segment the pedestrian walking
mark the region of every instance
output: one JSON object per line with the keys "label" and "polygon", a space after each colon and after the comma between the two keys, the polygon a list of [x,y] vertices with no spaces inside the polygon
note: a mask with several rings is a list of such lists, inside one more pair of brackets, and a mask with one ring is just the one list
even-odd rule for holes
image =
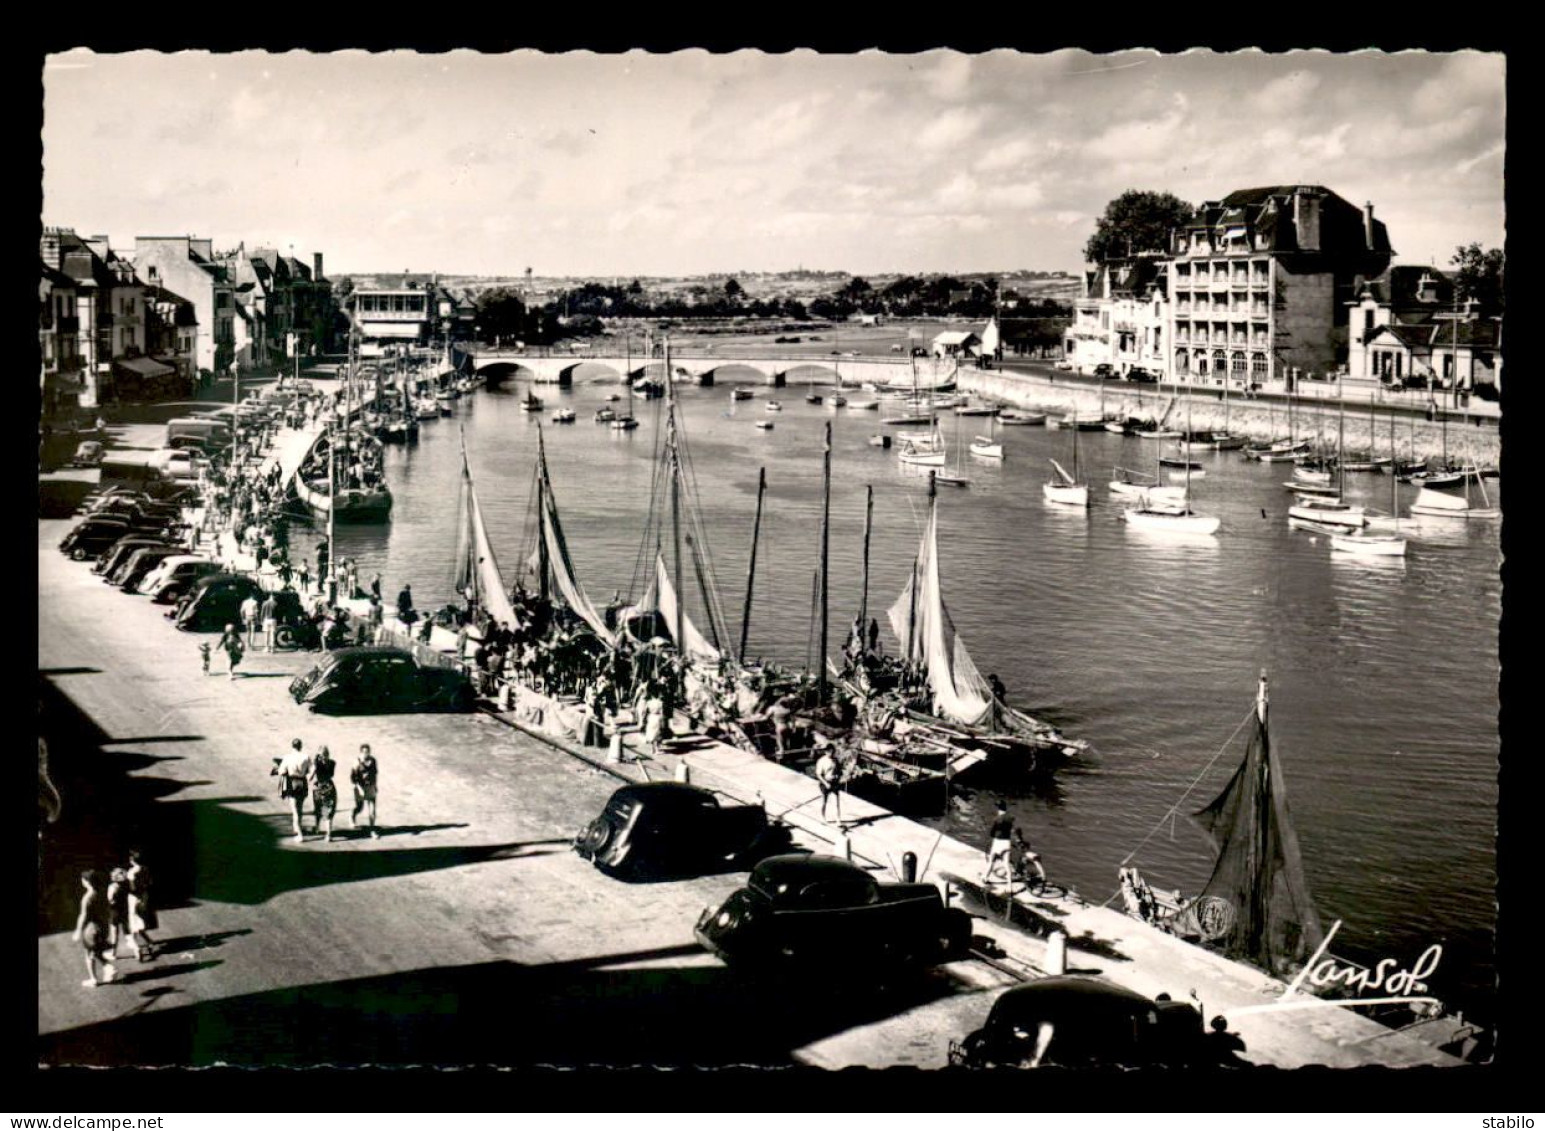
{"label": "pedestrian walking", "polygon": [[255,595],[249,595],[240,604],[240,614],[243,624],[246,638],[245,642],[248,649],[252,649],[259,619],[260,604]]}
{"label": "pedestrian walking", "polygon": [[996,806],[996,815],[990,829],[990,845],[987,853],[986,866],[982,879],[984,883],[990,882],[1000,862],[1010,880],[1012,876],[1008,871],[1014,824],[1014,820],[1007,810],[1006,803],[1000,800]]}
{"label": "pedestrian walking", "polygon": [[202,669],[203,674],[207,676],[210,672],[210,668],[212,652],[212,645],[207,641],[203,641],[198,647],[199,652],[201,657]]}
{"label": "pedestrian walking", "polygon": [[129,930],[135,944],[138,962],[149,962],[155,957],[154,941],[148,932],[160,926],[151,895],[151,876],[139,849],[130,849],[128,867],[124,870],[128,887],[127,904],[127,918]]}
{"label": "pedestrian walking", "polygon": [[310,582],[309,567],[304,558],[300,563],[298,569],[298,584],[302,592],[309,592],[310,588]]}
{"label": "pedestrian walking", "polygon": [[225,653],[229,662],[229,677],[233,682],[236,677],[236,669],[241,660],[244,650],[240,635],[237,631],[235,624],[227,624],[221,637],[217,643],[216,647]]}
{"label": "pedestrian walking", "polygon": [[406,625],[411,625],[416,616],[413,606],[413,601],[410,585],[405,584],[398,595],[397,600],[398,618]]}
{"label": "pedestrian walking", "polygon": [[280,778],[279,796],[289,804],[295,842],[303,842],[302,808],[308,793],[308,785],[311,772],[311,759],[305,755],[302,740],[296,737],[292,741],[290,754],[282,758],[276,758],[270,774]]}
{"label": "pedestrian walking", "polygon": [[361,811],[366,812],[371,838],[379,838],[376,826],[377,814],[377,799],[378,765],[368,744],[361,744],[355,765],[350,769],[350,779],[353,785],[354,805],[351,817],[351,826],[358,827]]}
{"label": "pedestrian walking", "polygon": [[336,765],[327,747],[322,745],[312,763],[311,777],[315,830],[324,835],[324,841],[330,843],[332,839],[332,827],[337,805],[337,794],[334,780]]}
{"label": "pedestrian walking", "polygon": [[81,873],[81,880],[84,891],[73,938],[83,946],[88,977],[82,986],[95,987],[115,979],[116,967],[109,952],[112,928],[111,911],[106,892],[108,878],[99,870],[93,869]]}
{"label": "pedestrian walking", "polygon": [[115,962],[119,956],[120,941],[131,938],[128,914],[129,883],[126,870],[120,867],[111,870],[106,894],[111,911],[111,935],[110,956]]}
{"label": "pedestrian walking", "polygon": [[828,802],[835,798],[837,822],[842,825],[841,800],[845,766],[837,756],[835,746],[823,736],[817,735],[814,742],[823,749],[814,766],[814,773],[819,786],[822,800],[821,817],[826,820]]}
{"label": "pedestrian walking", "polygon": [[266,652],[273,653],[276,649],[278,604],[274,591],[269,591],[261,605],[259,613],[263,628]]}

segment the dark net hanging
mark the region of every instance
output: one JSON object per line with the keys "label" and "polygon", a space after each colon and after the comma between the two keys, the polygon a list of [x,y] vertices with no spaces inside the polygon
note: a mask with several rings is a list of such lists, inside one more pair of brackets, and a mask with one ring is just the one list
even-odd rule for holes
{"label": "dark net hanging", "polygon": [[1215,800],[1192,816],[1213,841],[1218,856],[1211,878],[1182,916],[1184,926],[1223,952],[1279,976],[1297,970],[1323,939],[1320,920],[1305,880],[1297,838],[1290,822],[1280,766],[1271,746],[1263,711],[1259,713],[1241,765]]}

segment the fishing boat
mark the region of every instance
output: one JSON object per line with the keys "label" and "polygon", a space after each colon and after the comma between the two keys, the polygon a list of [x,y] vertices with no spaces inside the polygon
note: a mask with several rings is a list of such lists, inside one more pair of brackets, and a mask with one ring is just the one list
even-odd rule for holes
{"label": "fishing boat", "polygon": [[438,404],[433,398],[421,397],[414,402],[414,414],[416,419],[422,421],[440,418],[440,413]]}
{"label": "fishing boat", "polygon": [[730,393],[730,399],[734,401],[749,400],[753,398],[754,394],[752,390],[748,388],[737,386],[732,389]]}
{"label": "fishing boat", "polygon": [[1000,410],[997,419],[1001,425],[1012,426],[1023,426],[1044,425],[1047,419],[1047,413],[1021,410]]}
{"label": "fishing boat", "polygon": [[766,411],[773,412],[778,412],[782,411],[782,407],[781,403],[775,400],[770,400],[765,404]]}
{"label": "fishing boat", "polygon": [[603,406],[596,411],[594,415],[594,421],[597,423],[609,423],[615,420],[617,414],[611,408]]}
{"label": "fishing boat", "polygon": [[529,413],[539,413],[544,409],[544,404],[541,398],[537,397],[534,392],[528,392],[527,396],[520,402],[520,407],[521,411]]}
{"label": "fishing boat", "polygon": [[[319,519],[342,523],[377,523],[389,520],[394,497],[382,478],[356,478],[350,469],[358,460],[367,460],[379,468],[379,454],[371,461],[369,445],[379,446],[379,442],[363,433],[337,430],[321,435],[313,449],[310,463],[302,467],[293,480],[296,497]],[[338,449],[342,449],[345,467],[338,467],[340,456]]]}
{"label": "fishing boat", "polygon": [[552,421],[555,423],[565,424],[574,422],[576,418],[576,413],[574,409],[565,407],[555,411],[552,415]]}

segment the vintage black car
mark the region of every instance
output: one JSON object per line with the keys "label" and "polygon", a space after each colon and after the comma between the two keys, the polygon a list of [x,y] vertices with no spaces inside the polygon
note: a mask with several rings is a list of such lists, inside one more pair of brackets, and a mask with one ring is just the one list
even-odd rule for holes
{"label": "vintage black car", "polygon": [[123,537],[133,534],[151,534],[159,531],[160,524],[147,524],[120,516],[93,516],[83,520],[74,527],[60,543],[59,549],[73,560],[80,561],[99,556]]}
{"label": "vintage black car", "polygon": [[927,883],[881,883],[863,869],[837,856],[789,854],[768,858],[753,868],[746,886],[733,893],[721,906],[705,909],[694,930],[699,943],[730,964],[759,965],[825,963],[874,967],[938,964],[965,956],[972,936],[970,916],[958,909],[947,907],[937,887]]}
{"label": "vintage black car", "polygon": [[787,826],[769,820],[762,805],[725,805],[709,790],[677,782],[657,782],[624,786],[613,793],[600,815],[578,834],[573,847],[604,872],[626,878],[654,878],[707,873],[731,867],[744,867],[764,857],[788,850],[792,843]]}
{"label": "vintage black car", "polygon": [[258,583],[248,576],[230,573],[213,573],[198,580],[187,593],[185,600],[181,600],[173,618],[176,628],[187,631],[219,631],[227,624],[241,624],[240,606],[250,596],[261,602],[266,594]]}
{"label": "vintage black car", "polygon": [[1141,367],[1133,366],[1126,372],[1125,376],[1128,381],[1143,383],[1156,383],[1159,379],[1157,375]]}
{"label": "vintage black car", "polygon": [[1100,363],[1095,365],[1092,371],[1093,375],[1097,377],[1111,377],[1116,374],[1112,365],[1108,363]]}
{"label": "vintage black car", "polygon": [[972,1067],[1180,1067],[1205,1063],[1208,1052],[1199,1011],[1187,1002],[1165,1000],[1155,1001],[1131,990],[1093,977],[1063,975],[1047,977],[1007,990],[995,1002],[984,1025],[960,1042],[951,1042],[948,1059],[952,1065]]}
{"label": "vintage black car", "polygon": [[366,713],[437,710],[456,711],[470,710],[474,702],[473,689],[465,674],[456,669],[421,665],[408,650],[388,646],[363,646],[338,649],[319,661],[313,669],[293,679],[289,691],[295,701],[321,713],[361,712]]}

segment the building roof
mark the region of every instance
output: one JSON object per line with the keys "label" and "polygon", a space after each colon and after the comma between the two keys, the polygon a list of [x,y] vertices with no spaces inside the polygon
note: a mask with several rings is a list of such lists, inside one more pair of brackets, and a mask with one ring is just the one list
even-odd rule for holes
{"label": "building roof", "polygon": [[951,345],[963,345],[975,340],[980,340],[976,333],[969,331],[946,331],[937,335],[933,340],[936,344]]}
{"label": "building roof", "polygon": [[1220,200],[1201,204],[1182,228],[1224,231],[1231,227],[1253,228],[1257,237],[1263,237],[1264,250],[1281,253],[1300,251],[1295,197],[1319,200],[1319,246],[1322,253],[1334,255],[1362,253],[1386,259],[1392,252],[1385,224],[1375,218],[1367,225],[1364,211],[1322,185],[1280,185],[1237,189]]}
{"label": "building roof", "polygon": [[66,287],[73,288],[77,282],[74,278],[54,268],[40,260],[41,278],[56,287]]}

